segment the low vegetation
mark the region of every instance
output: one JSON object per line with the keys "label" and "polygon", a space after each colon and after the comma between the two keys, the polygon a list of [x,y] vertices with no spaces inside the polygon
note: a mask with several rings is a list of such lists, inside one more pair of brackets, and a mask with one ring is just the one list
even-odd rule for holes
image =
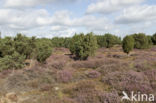
{"label": "low vegetation", "polygon": [[[141,33],[129,35],[123,38],[123,40],[119,37],[112,35],[113,34],[97,35],[91,33],[85,34],[81,33],[79,34],[75,34],[73,37],[69,38],[56,37],[51,39],[43,38],[27,37],[21,34],[19,34],[14,37],[8,37],[0,38],[0,103],[10,103],[14,102],[21,103],[126,103],[121,101],[121,97],[123,96],[122,91],[126,91],[128,94],[132,91],[144,93],[148,93],[156,95],[156,58],[155,33],[152,37]],[[10,100],[10,95],[13,95]]]}

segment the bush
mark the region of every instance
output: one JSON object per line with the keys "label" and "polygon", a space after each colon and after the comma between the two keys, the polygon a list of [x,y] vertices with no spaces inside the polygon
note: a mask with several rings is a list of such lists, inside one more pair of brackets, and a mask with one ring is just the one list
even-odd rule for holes
{"label": "bush", "polygon": [[60,37],[61,38],[57,37],[53,37],[55,38],[51,38],[53,39],[51,40],[54,47],[64,47],[64,38]]}
{"label": "bush", "polygon": [[121,44],[121,39],[118,37],[114,35],[108,33],[104,35],[98,35],[96,36],[98,45],[100,46],[98,47],[105,47],[109,48],[112,47],[117,44]]}
{"label": "bush", "polygon": [[21,34],[17,34],[14,38],[10,37],[0,38],[0,58],[1,66],[2,64],[1,70],[5,69],[9,69],[13,68],[15,69],[22,68],[24,63],[25,59],[36,59],[40,62],[45,62],[47,58],[51,55],[52,51],[52,44],[50,39],[43,38],[41,39],[36,39],[35,37],[31,37],[31,38],[25,36]]}
{"label": "bush", "polygon": [[152,41],[155,46],[156,44],[156,32],[152,37]]}
{"label": "bush", "polygon": [[109,34],[105,34],[107,46],[106,44],[107,49],[108,48],[112,47],[116,44],[120,44],[121,42],[120,38],[119,38],[116,36]]}
{"label": "bush", "polygon": [[14,42],[12,38],[10,37],[5,37],[4,39],[0,39],[0,57],[3,57],[7,55],[12,55],[13,54],[15,50],[14,46]]}
{"label": "bush", "polygon": [[42,63],[44,63],[49,56],[51,55],[52,51],[52,47],[51,42],[44,40],[39,40],[36,45],[37,45],[37,46],[35,54],[34,54],[37,60],[38,61]]}
{"label": "bush", "polygon": [[19,53],[15,52],[11,55],[7,55],[3,58],[0,59],[0,63],[1,67],[0,66],[0,71],[8,69],[12,69],[10,68],[14,69],[18,69],[24,67],[24,63],[25,57],[20,55]]}
{"label": "bush", "polygon": [[149,46],[147,47],[151,47],[153,44],[152,40],[152,36],[148,35],[147,38],[148,38],[148,42]]}
{"label": "bush", "polygon": [[134,48],[140,49],[144,49],[149,48],[149,44],[150,46],[149,41],[149,40],[147,36],[143,33],[139,33],[137,34],[133,34],[133,39],[134,37],[135,43]]}
{"label": "bush", "polygon": [[32,53],[33,55],[34,50],[36,47],[35,43],[36,39],[35,37],[29,38],[21,34],[16,34],[18,35],[14,38],[14,42],[15,46],[14,46],[16,51],[21,55],[25,55],[26,57],[26,59],[28,59],[32,58]]}
{"label": "bush", "polygon": [[123,42],[122,47],[124,52],[128,54],[129,54],[129,52],[133,50],[134,46],[134,40],[132,36],[126,36],[123,40]]}
{"label": "bush", "polygon": [[76,35],[72,38],[72,42],[70,46],[70,50],[72,54],[75,54],[76,58],[82,60],[84,60],[88,58],[88,56],[93,56],[97,47],[97,41],[95,37],[92,33],[88,33],[90,34],[84,35],[85,34]]}
{"label": "bush", "polygon": [[51,40],[54,47],[62,47],[69,48],[71,38],[67,38],[59,37],[53,37],[55,38],[51,38],[53,39]]}
{"label": "bush", "polygon": [[106,47],[107,45],[106,39],[105,35],[96,35],[97,41],[98,46],[101,48],[102,47]]}

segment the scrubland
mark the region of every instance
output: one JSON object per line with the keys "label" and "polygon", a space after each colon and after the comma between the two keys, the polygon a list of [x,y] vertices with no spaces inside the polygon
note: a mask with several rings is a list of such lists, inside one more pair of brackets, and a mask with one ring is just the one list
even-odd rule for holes
{"label": "scrubland", "polygon": [[[68,49],[64,48],[54,48],[52,55],[48,58],[44,64],[42,64],[36,61],[33,61],[33,65],[24,67],[24,69],[18,69],[13,72],[10,70],[5,70],[0,73],[0,96],[1,98],[0,103],[130,103],[129,101],[121,102],[121,97],[123,96],[122,91],[126,91],[128,94],[132,91],[144,93],[148,93],[156,95],[156,45],[149,49],[135,49],[131,52],[129,56],[123,52],[121,46],[115,46],[111,48],[101,48],[96,51],[95,56],[91,57],[84,61],[80,60],[75,60]],[[14,95],[9,97],[9,93]]]}

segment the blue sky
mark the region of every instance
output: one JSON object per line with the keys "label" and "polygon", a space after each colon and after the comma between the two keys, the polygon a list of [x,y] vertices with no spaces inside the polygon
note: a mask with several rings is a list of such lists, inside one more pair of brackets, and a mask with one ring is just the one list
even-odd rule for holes
{"label": "blue sky", "polygon": [[119,36],[123,37],[128,34],[143,32],[149,35],[153,35],[156,31],[155,27],[156,21],[156,0],[0,0],[0,31],[2,32],[2,36],[14,36],[18,33],[22,33],[28,36],[46,37],[50,38],[55,36],[59,36],[68,37],[73,35],[76,33],[85,32],[83,33],[93,32],[97,34],[111,33]]}

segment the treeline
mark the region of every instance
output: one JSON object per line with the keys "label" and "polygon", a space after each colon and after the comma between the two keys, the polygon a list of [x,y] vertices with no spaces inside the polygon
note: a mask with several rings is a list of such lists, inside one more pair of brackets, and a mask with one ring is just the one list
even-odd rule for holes
{"label": "treeline", "polygon": [[[96,35],[92,33],[88,33],[87,35],[91,34],[95,36],[96,37],[97,45],[98,48],[105,47],[109,48],[112,47],[117,44],[121,44],[122,42],[120,37],[113,35],[108,33],[104,35]],[[67,38],[60,37],[56,37],[52,38],[52,43],[54,47],[61,47],[70,48],[70,44],[72,40],[72,38],[75,38],[75,36],[71,37],[67,37]],[[81,34],[74,34],[78,36],[76,37],[79,38],[78,35],[81,36],[79,35],[84,35],[84,33],[79,33]]]}
{"label": "treeline", "polygon": [[123,38],[123,40],[119,37],[108,33],[103,35],[96,35],[92,33],[85,34],[81,33],[80,34],[76,34],[72,37],[68,38],[59,37],[55,37],[51,39],[44,38],[28,37],[25,36],[21,34],[18,34],[14,37],[8,37],[0,38],[0,69],[1,71],[5,69],[16,69],[23,68],[26,64],[25,65],[25,60],[37,60],[38,62],[45,63],[46,59],[51,55],[52,51],[53,48],[58,47],[63,47],[68,48],[75,57],[77,59],[82,60],[86,60],[89,56],[93,56],[95,54],[95,50],[98,48],[107,47],[105,48],[110,48],[114,46],[115,45],[122,45],[123,49],[124,52],[128,54],[133,48],[142,49],[150,48],[152,45],[156,45],[156,33],[152,36],[148,36],[143,33],[141,33],[129,35]]}
{"label": "treeline", "polygon": [[[56,37],[52,39],[52,44],[53,42],[54,47],[62,47],[69,48],[71,52],[72,53],[79,59],[85,59],[89,56],[95,54],[89,52],[93,52],[94,49],[89,49],[93,47],[90,47],[90,48],[84,45],[91,44],[94,42],[94,47],[95,45],[97,46],[92,48],[100,48],[104,47],[109,48],[113,47],[115,45],[122,45],[124,53],[130,54],[128,53],[135,48],[138,49],[146,49],[152,47],[152,45],[156,45],[156,33],[153,35],[152,36],[144,34],[145,33],[137,33],[129,35],[128,35],[121,40],[121,38],[115,35],[114,35],[107,33],[103,35],[96,35],[92,33],[85,35],[83,33],[79,34],[75,34],[72,38],[60,38]],[[89,37],[90,39],[94,38],[92,36],[96,37],[95,38],[94,40],[88,41],[82,39],[89,35],[88,39]],[[73,49],[73,48],[77,48],[78,49]],[[87,50],[86,49],[87,47]],[[79,50],[80,49],[82,50]],[[86,53],[87,52],[87,55]]]}
{"label": "treeline", "polygon": [[146,49],[152,47],[152,45],[156,45],[156,33],[152,36],[146,35],[143,33],[139,33],[137,34],[127,35],[127,36],[123,38],[122,45],[123,51],[128,54],[130,54],[128,53],[134,49],[134,48],[139,49]]}

